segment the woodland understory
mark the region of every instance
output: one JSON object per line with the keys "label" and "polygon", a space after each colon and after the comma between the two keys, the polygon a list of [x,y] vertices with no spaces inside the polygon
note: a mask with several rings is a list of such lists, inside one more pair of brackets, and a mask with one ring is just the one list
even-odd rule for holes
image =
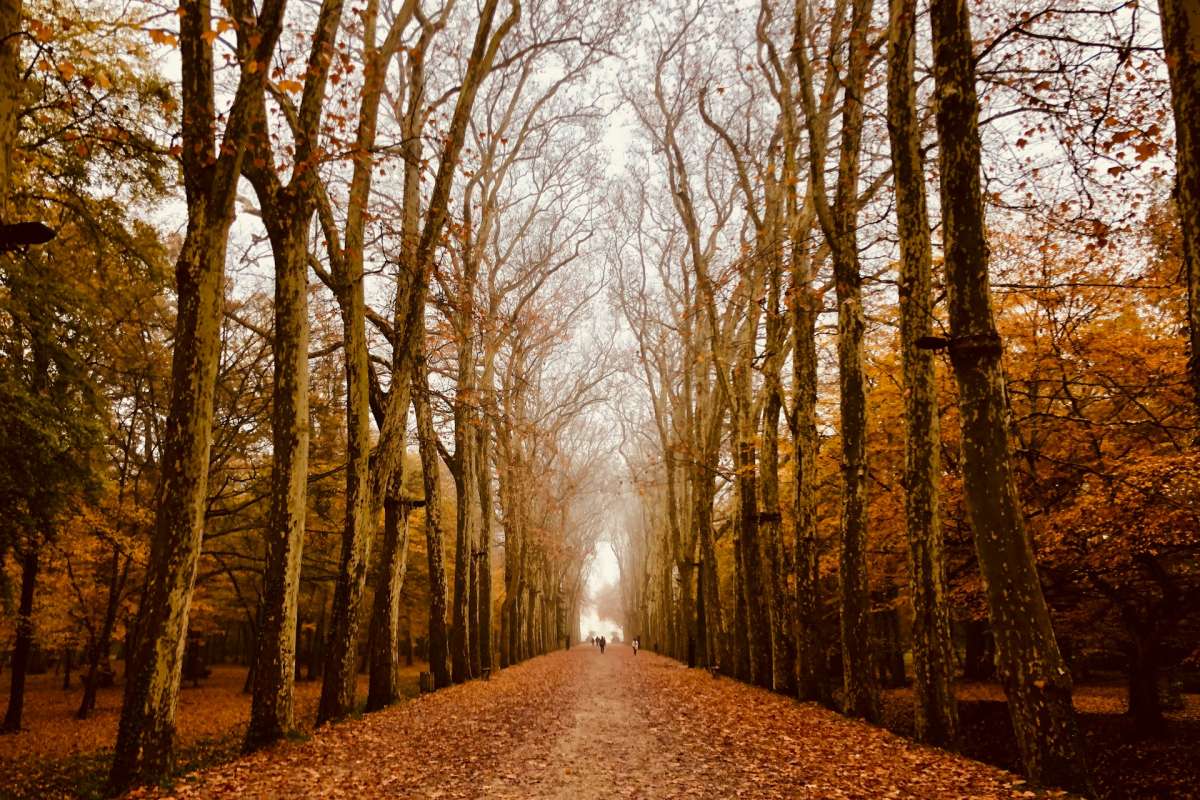
{"label": "woodland understory", "polygon": [[[782,797],[820,742],[759,748],[783,716],[837,732],[829,745],[859,764],[861,784],[922,797],[909,753],[1025,791],[1116,797],[1167,796],[1195,785],[1200,654],[1200,10],[1195,2],[808,0],[573,2],[569,0],[179,0],[0,0],[0,667],[9,683],[0,768],[27,758],[22,790],[114,796],[241,753],[277,774],[306,768],[289,739],[383,726],[396,738],[492,720],[503,746],[469,737],[440,755],[400,741],[388,752],[332,749],[311,780],[336,782],[364,759],[443,758],[425,779],[517,797],[507,774],[459,774],[485,752],[538,764],[541,796],[588,796],[569,773],[607,756],[548,703],[555,696],[603,726],[631,708],[661,736],[631,735],[630,763],[674,765],[624,789],[639,796],[731,791],[711,770],[733,758],[745,784]],[[594,660],[583,615],[667,658]],[[722,754],[686,708],[693,700],[732,726]],[[1017,780],[926,745],[977,758],[1025,776]],[[611,715],[586,710],[587,681]],[[488,715],[495,701],[529,723]]]}

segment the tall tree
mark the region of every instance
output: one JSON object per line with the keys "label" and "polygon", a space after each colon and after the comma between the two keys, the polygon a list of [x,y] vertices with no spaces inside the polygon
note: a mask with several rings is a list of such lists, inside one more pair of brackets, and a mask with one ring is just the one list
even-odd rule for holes
{"label": "tall tree", "polygon": [[1182,231],[1184,264],[1188,300],[1189,350],[1188,372],[1197,407],[1200,411],[1200,10],[1195,3],[1187,0],[1159,0],[1164,49],[1171,87],[1176,139],[1176,173],[1175,196]]}
{"label": "tall tree", "polygon": [[932,261],[921,138],[921,125],[918,117],[914,71],[916,0],[891,0],[888,36],[888,121],[901,252],[900,277],[901,347],[904,367],[905,403],[905,514],[909,547],[916,738],[939,745],[951,742],[957,733],[957,710],[953,690],[953,659],[947,603],[938,484],[941,469],[938,412],[933,353],[918,346],[920,340],[931,335],[934,312],[932,297]]}
{"label": "tall tree", "polygon": [[20,57],[21,37],[22,0],[0,0],[0,222],[9,223],[9,203],[14,145],[16,139],[18,115],[20,110],[21,80]]}
{"label": "tall tree", "polygon": [[[308,476],[309,416],[308,230],[315,206],[313,186],[316,177],[320,127],[328,77],[342,12],[342,0],[325,0],[319,9],[309,55],[299,109],[294,108],[284,92],[277,95],[290,121],[295,142],[291,177],[286,185],[278,174],[277,157],[268,135],[254,136],[242,170],[255,189],[275,261],[275,281],[273,346],[274,378],[272,398],[272,468],[270,508],[266,534],[266,560],[254,661],[251,715],[244,743],[248,750],[277,741],[294,727],[293,690],[300,567],[304,539]],[[255,101],[256,124],[265,135],[268,123],[265,86]]]}
{"label": "tall tree", "polygon": [[989,260],[981,185],[981,148],[974,54],[966,0],[932,0],[931,9],[941,192],[950,330],[949,350],[959,394],[965,498],[985,586],[992,631],[996,641],[996,663],[1027,774],[1035,781],[1087,791],[1089,784],[1085,755],[1072,704],[1072,681],[1054,635],[1013,477],[1009,438],[1009,417],[1002,363],[1002,343],[993,318],[988,270]]}
{"label": "tall tree", "polygon": [[391,62],[400,48],[405,30],[417,12],[417,0],[408,0],[391,18],[382,42],[377,39],[381,12],[378,0],[369,0],[363,11],[362,53],[365,66],[354,146],[354,164],[347,195],[344,238],[339,234],[330,199],[323,184],[315,187],[319,195],[317,208],[330,264],[329,274],[318,273],[333,290],[341,311],[346,382],[346,418],[347,442],[346,501],[340,570],[334,595],[317,719],[319,724],[343,718],[353,710],[356,686],[358,637],[374,522],[403,454],[403,426],[409,405],[403,389],[394,392],[382,426],[374,476],[371,467],[371,376],[366,327],[367,313],[364,282],[366,225],[369,218],[380,104]]}
{"label": "tall tree", "polygon": [[182,98],[181,158],[188,213],[187,229],[176,266],[177,312],[170,405],[164,442],[158,506],[146,585],[138,615],[136,647],[130,655],[119,730],[109,782],[113,790],[159,777],[170,769],[173,753],[174,724],[188,615],[203,532],[214,393],[219,352],[226,246],[242,161],[250,135],[254,99],[261,89],[282,25],[285,0],[265,0],[256,15],[251,4],[238,0],[231,5],[238,32],[239,81],[218,146],[213,53],[209,40],[212,29],[210,0],[180,0],[180,39]]}
{"label": "tall tree", "polygon": [[[878,715],[878,702],[870,649],[870,603],[866,556],[867,532],[867,405],[864,354],[865,316],[862,303],[861,270],[858,249],[859,176],[867,66],[872,52],[869,35],[872,0],[844,0],[834,4],[830,40],[831,53],[844,46],[846,67],[843,92],[836,193],[831,204],[825,186],[827,136],[820,126],[811,61],[803,42],[795,48],[800,75],[801,95],[809,136],[810,170],[814,207],[832,257],[838,310],[838,350],[843,487],[839,578],[844,696],[843,703],[846,713],[874,721]],[[796,29],[807,36],[811,19],[808,0],[796,0]]]}

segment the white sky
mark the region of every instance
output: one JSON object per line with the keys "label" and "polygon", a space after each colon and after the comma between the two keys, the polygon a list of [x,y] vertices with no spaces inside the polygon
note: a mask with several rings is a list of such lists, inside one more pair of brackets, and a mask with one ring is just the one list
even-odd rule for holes
{"label": "white sky", "polygon": [[[591,597],[604,586],[614,584],[618,581],[620,573],[616,556],[609,541],[600,541],[597,545],[595,554],[590,565],[586,586],[587,596]],[[580,617],[581,634],[586,637],[591,630],[598,635],[604,635],[612,640],[614,631],[624,639],[622,627],[617,620],[601,619],[597,616],[595,609],[589,605],[585,605]]]}

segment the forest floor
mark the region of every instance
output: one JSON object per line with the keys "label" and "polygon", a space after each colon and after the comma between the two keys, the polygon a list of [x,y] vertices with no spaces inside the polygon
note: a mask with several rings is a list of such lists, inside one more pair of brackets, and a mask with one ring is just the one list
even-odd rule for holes
{"label": "forest floor", "polygon": [[[1127,688],[1122,682],[1076,686],[1073,699],[1078,721],[1086,741],[1093,777],[1107,800],[1149,800],[1153,798],[1200,798],[1200,694],[1183,694],[1184,708],[1165,713],[1167,729],[1163,737],[1148,739],[1134,737],[1127,717]],[[1020,770],[1020,756],[1001,687],[994,683],[961,682],[956,687],[962,732],[960,749],[965,755],[1007,769]],[[913,694],[910,687],[882,692],[882,726],[902,735],[913,735]]]}
{"label": "forest floor", "polygon": [[[22,732],[16,735],[0,735],[0,800],[31,800],[35,798],[88,798],[101,796],[114,745],[124,689],[121,685],[99,690],[95,711],[84,722],[74,719],[83,692],[77,680],[64,691],[61,675],[45,674],[28,677]],[[177,727],[180,745],[179,770],[186,771],[226,761],[237,756],[249,717],[250,696],[242,692],[247,668],[233,665],[217,665],[198,687],[185,682],[180,694]],[[304,732],[313,730],[321,684],[320,680],[296,682],[295,698],[297,723]],[[418,676],[423,664],[402,668],[403,688],[408,697],[418,694]],[[359,675],[358,698],[366,697],[367,675]]]}
{"label": "forest floor", "polygon": [[[179,721],[181,776],[172,787],[139,790],[137,798],[279,797],[556,798],[583,800],[617,797],[882,798],[993,798],[1057,796],[1031,790],[1014,774],[965,757],[914,744],[899,735],[726,678],[718,679],[653,654],[613,645],[604,655],[584,644],[499,672],[491,679],[450,688],[311,734],[320,682],[297,683],[297,713],[304,735],[266,751],[242,758],[237,754],[249,711],[249,697],[240,692],[246,668],[220,665],[199,687],[182,690]],[[80,690],[63,691],[58,677],[34,676],[27,699],[25,731],[15,736],[0,736],[0,798],[98,798],[111,755],[121,697],[119,687],[101,691],[95,716],[81,723],[73,718]],[[1188,695],[1186,710],[1170,714],[1171,738],[1157,742],[1128,742],[1121,737],[1123,704],[1119,687],[1079,687],[1076,702],[1099,780],[1118,798],[1192,797],[1200,784],[1200,696]],[[998,686],[965,683],[959,687],[967,754],[992,764],[1016,768],[1015,749]],[[903,735],[911,730],[911,692],[894,689],[883,696],[884,725]],[[418,665],[405,670],[406,694],[416,696]],[[361,676],[358,696],[365,697],[365,676]]]}
{"label": "forest floor", "polygon": [[891,733],[788,698],[699,671],[647,652],[634,656],[629,647],[613,646],[604,654],[584,644],[500,672],[490,680],[459,685],[316,733],[308,741],[287,743],[184,778],[170,789],[145,789],[132,796],[188,798],[250,797],[563,798],[578,800],[621,797],[864,798],[1035,798],[1017,776],[970,759],[912,743]]}

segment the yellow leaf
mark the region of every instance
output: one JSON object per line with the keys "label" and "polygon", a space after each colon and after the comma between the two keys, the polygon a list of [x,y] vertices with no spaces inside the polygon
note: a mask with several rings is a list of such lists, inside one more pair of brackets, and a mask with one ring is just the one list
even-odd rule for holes
{"label": "yellow leaf", "polygon": [[37,20],[30,20],[30,27],[36,39],[40,43],[47,43],[51,41],[53,37],[53,31],[49,26]]}
{"label": "yellow leaf", "polygon": [[278,82],[277,86],[282,91],[292,93],[297,93],[303,90],[303,86],[298,80],[286,79]]}
{"label": "yellow leaf", "polygon": [[210,46],[214,43],[218,36],[217,31],[209,29],[203,32],[202,37]]}
{"label": "yellow leaf", "polygon": [[178,42],[177,37],[171,32],[161,29],[150,29],[148,32],[152,41],[158,44],[171,46],[175,46]]}

